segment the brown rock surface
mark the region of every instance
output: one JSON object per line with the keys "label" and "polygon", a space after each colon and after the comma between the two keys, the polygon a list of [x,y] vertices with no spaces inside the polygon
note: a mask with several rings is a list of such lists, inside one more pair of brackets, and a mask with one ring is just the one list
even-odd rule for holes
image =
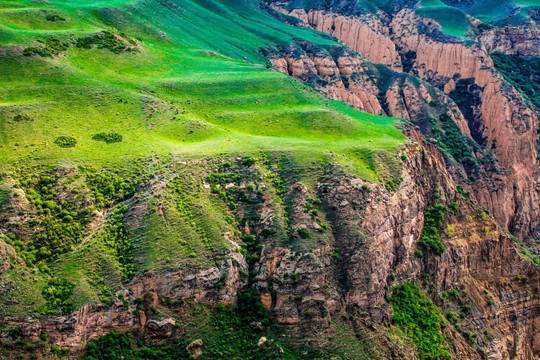
{"label": "brown rock surface", "polygon": [[[386,49],[399,47],[403,52],[411,51],[416,54],[411,73],[450,94],[460,79],[472,79],[478,87],[479,101],[471,110],[472,115],[467,118],[452,100],[441,96],[435,102],[451,108],[450,115],[465,135],[470,136],[484,148],[494,154],[499,163],[500,168],[466,186],[482,204],[492,212],[499,223],[518,236],[533,236],[540,226],[540,202],[539,169],[536,139],[539,125],[539,113],[527,105],[518,91],[505,81],[495,69],[487,49],[510,53],[523,53],[525,48],[530,49],[530,54],[536,53],[539,42],[538,27],[532,26],[526,30],[510,27],[503,30],[494,30],[484,35],[486,45],[468,45],[462,41],[437,38],[431,34],[440,30],[440,25],[418,15],[414,10],[405,8],[394,15],[388,23],[388,28],[383,30],[382,22],[372,15],[347,16],[329,12],[298,9],[288,11],[276,6],[278,10],[302,20],[309,26],[336,36],[340,41],[356,50],[367,60],[400,69],[394,62],[389,62]],[[414,121],[425,116],[418,100],[431,101],[424,91],[407,81],[392,83],[385,92],[386,114]],[[358,109],[377,114],[383,111],[373,80],[363,75],[346,90],[336,79],[321,87],[331,98],[348,102]],[[298,66],[290,75],[302,79],[305,75]],[[349,62],[358,63],[364,60],[353,54],[348,54]],[[380,45],[383,38],[396,45]],[[324,78],[329,72],[321,74],[315,68],[313,72]],[[345,74],[344,69],[338,66],[339,74]],[[363,29],[348,32],[341,29]],[[527,39],[523,45],[519,45],[522,38]],[[334,69],[332,73],[335,79],[338,73]],[[372,42],[378,46],[362,45]],[[349,24],[338,27],[334,24]]]}

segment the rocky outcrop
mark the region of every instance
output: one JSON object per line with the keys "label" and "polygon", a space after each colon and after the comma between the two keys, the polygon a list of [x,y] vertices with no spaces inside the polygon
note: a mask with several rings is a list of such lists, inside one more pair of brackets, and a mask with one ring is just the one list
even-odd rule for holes
{"label": "rocky outcrop", "polygon": [[350,53],[336,54],[335,58],[315,48],[310,48],[303,50],[284,48],[286,49],[271,49],[267,52],[267,56],[277,70],[304,81],[313,83],[329,97],[336,100],[344,101],[352,105],[357,109],[379,115],[385,114],[377,97],[378,89],[370,78],[364,60]]}
{"label": "rocky outcrop", "polygon": [[[365,14],[353,16],[315,10],[294,9],[290,11],[274,6],[279,10],[303,20],[306,25],[335,36],[342,42],[357,51],[367,60],[386,65],[398,70],[404,68],[387,59],[395,56],[385,55],[388,48],[399,49],[403,57],[406,52],[414,55],[407,66],[411,74],[427,82],[454,97],[460,95],[454,91],[460,82],[472,79],[477,97],[476,103],[457,106],[455,102],[444,96],[438,96],[433,103],[449,108],[448,112],[465,136],[470,136],[484,151],[491,152],[498,161],[496,169],[486,169],[486,176],[459,176],[465,179],[466,187],[473,192],[474,196],[494,214],[499,223],[521,237],[534,236],[540,225],[540,195],[538,183],[540,171],[538,164],[537,137],[539,118],[536,110],[528,106],[519,92],[503,79],[494,67],[487,50],[495,50],[493,41],[480,46],[445,36],[434,36],[441,33],[440,26],[431,19],[423,18],[412,9],[405,8],[388,17]],[[425,137],[431,137],[430,128],[421,126],[428,112],[417,100],[431,101],[425,88],[411,85],[410,81],[395,81],[383,87],[384,97],[380,96],[381,84],[365,76],[359,76],[353,90],[345,89],[336,75],[337,80],[329,81],[329,86],[319,86],[332,98],[348,102],[361,110],[379,114],[379,107],[374,106],[376,90],[372,84],[379,88],[379,99],[380,108],[389,115],[401,117],[420,125]],[[513,39],[506,49],[496,49],[510,54],[521,52],[516,46],[518,37],[512,27],[505,30],[507,35]],[[538,43],[537,28],[532,25],[523,36],[536,43],[528,48],[533,54]],[[349,62],[363,62],[359,56],[348,54]],[[302,70],[299,66],[291,75],[303,79]],[[334,66],[333,74],[342,74],[338,66]],[[360,36],[358,31],[348,31],[352,29],[365,29]],[[499,34],[502,30],[495,27],[492,32]],[[504,40],[496,46],[505,46]],[[366,45],[371,42],[377,46]]]}
{"label": "rocky outcrop", "polygon": [[296,17],[300,19],[307,25],[319,31],[327,33],[332,35],[339,39],[342,43],[360,54],[370,62],[383,64],[397,71],[402,71],[401,59],[395,45],[388,35],[388,29],[378,18],[371,14],[367,13],[363,14],[361,18],[349,16],[342,16],[317,10],[307,12],[303,9],[294,9],[290,12],[275,5],[274,8],[288,15]]}
{"label": "rocky outcrop", "polygon": [[194,358],[198,358],[199,357],[203,354],[202,350],[203,342],[201,339],[199,339],[192,342],[192,343],[188,345],[187,350]]}
{"label": "rocky outcrop", "polygon": [[521,95],[500,76],[493,67],[493,63],[487,52],[483,48],[472,45],[468,46],[462,43],[448,43],[435,41],[416,30],[426,21],[410,10],[403,10],[394,17],[390,25],[393,30],[393,37],[400,46],[416,53],[416,61],[412,73],[450,93],[460,79],[474,79],[474,83],[480,87],[479,104],[472,109],[473,115],[468,118],[469,129],[475,128],[478,133],[475,140],[486,148],[491,150],[505,170],[506,186],[501,184],[496,188],[472,187],[477,198],[494,213],[499,223],[520,235],[533,234],[538,225],[540,213],[537,205],[540,199],[538,189],[538,166],[536,142],[539,120],[537,112],[527,106]]}
{"label": "rocky outcrop", "polygon": [[540,56],[540,29],[535,22],[530,21],[523,25],[514,26],[509,24],[503,27],[487,26],[478,21],[473,21],[481,30],[478,36],[479,41],[483,44],[490,53],[495,51],[504,53],[509,55],[532,56]]}
{"label": "rocky outcrop", "polygon": [[[231,305],[236,303],[236,296],[239,288],[243,287],[245,280],[239,272],[246,272],[247,268],[245,258],[241,254],[232,250],[229,254],[225,254],[220,267],[212,267],[204,269],[199,272],[194,274],[186,271],[159,273],[149,272],[133,280],[130,286],[134,297],[143,297],[149,293],[156,293],[171,299],[191,298],[202,304],[213,306],[218,304]],[[225,286],[218,286],[218,282],[223,282]]]}
{"label": "rocky outcrop", "polygon": [[[445,331],[452,340],[452,351],[456,358],[481,359],[481,354],[464,338],[467,331],[480,333],[487,329],[491,340],[487,351],[492,357],[528,359],[538,355],[538,327],[540,274],[532,262],[522,257],[509,238],[477,205],[461,196],[445,167],[444,160],[434,148],[411,144],[403,150],[402,161],[376,152],[372,155],[383,177],[394,182],[393,187],[367,182],[349,174],[336,163],[331,163],[323,175],[316,175],[311,185],[293,180],[281,198],[272,191],[265,192],[256,214],[237,230],[261,239],[261,253],[247,262],[247,255],[232,244],[231,251],[218,254],[219,264],[198,269],[152,272],[135,277],[112,306],[86,305],[69,315],[41,315],[28,318],[2,318],[0,326],[20,327],[23,339],[38,339],[42,332],[48,334],[51,343],[64,348],[79,349],[89,341],[113,330],[119,332],[138,329],[147,342],[160,342],[177,335],[183,325],[181,315],[177,320],[154,313],[153,307],[166,309],[173,299],[212,306],[235,305],[238,293],[247,286],[257,289],[261,295],[261,301],[289,337],[303,335],[302,341],[312,341],[324,348],[326,340],[336,332],[335,319],[348,319],[342,326],[354,328],[363,334],[373,334],[378,344],[393,344],[388,328],[393,326],[393,310],[386,300],[388,289],[401,283],[430,281],[425,290],[444,312],[455,311],[456,303],[441,300],[439,293],[456,289],[468,294],[465,301],[472,306],[461,328],[446,326]],[[456,202],[459,209],[445,216],[440,235],[447,249],[440,256],[428,252],[419,244],[427,208],[437,203],[446,204]],[[401,351],[393,346],[381,346],[370,357],[402,358]],[[235,210],[236,218],[243,218],[250,205],[249,201]],[[407,129],[411,138],[422,138],[417,129]],[[280,227],[288,219],[289,239]],[[249,283],[241,273],[255,274]],[[423,258],[416,255],[417,248],[425,251]],[[192,348],[195,357],[202,347]],[[403,166],[389,166],[401,161]],[[272,187],[268,181],[263,188]]]}

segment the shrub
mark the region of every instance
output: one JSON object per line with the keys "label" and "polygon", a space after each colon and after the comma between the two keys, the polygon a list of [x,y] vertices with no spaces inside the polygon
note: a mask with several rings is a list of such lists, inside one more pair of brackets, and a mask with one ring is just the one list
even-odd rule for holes
{"label": "shrub", "polygon": [[242,159],[242,161],[243,165],[248,167],[256,163],[255,159],[249,156],[247,156]]}
{"label": "shrub", "polygon": [[73,147],[77,144],[77,140],[73,137],[69,136],[60,136],[55,139],[54,143],[61,147],[67,148],[72,147]]}
{"label": "shrub", "polygon": [[419,258],[422,258],[423,256],[423,252],[421,250],[417,249],[415,251],[415,256]]}
{"label": "shrub", "polygon": [[299,235],[302,239],[310,239],[311,237],[308,231],[304,230],[306,229],[299,228],[297,231]]}
{"label": "shrub", "polygon": [[397,189],[401,183],[403,179],[402,178],[398,179],[399,178],[395,178],[390,180],[385,184],[385,188],[389,191],[392,191]]}
{"label": "shrub", "polygon": [[469,199],[469,195],[470,196],[468,192],[464,190],[463,186],[460,183],[458,186],[457,184],[456,190],[463,198],[468,199]]}
{"label": "shrub", "polygon": [[451,210],[452,214],[455,214],[459,212],[459,204],[458,206],[456,202],[452,202],[448,204],[448,208]]}
{"label": "shrub", "polygon": [[457,318],[454,312],[450,311],[449,311],[446,316],[447,320],[451,323],[454,324],[457,320]]}
{"label": "shrub", "polygon": [[132,352],[133,350],[133,344],[131,340],[127,335],[121,334],[111,331],[110,334],[101,337],[97,340],[88,344],[87,349],[87,356],[86,360],[97,359],[117,359],[124,358],[129,359],[133,358]]}
{"label": "shrub", "polygon": [[455,230],[453,225],[448,225],[446,230],[445,232],[448,237],[452,237],[452,234],[453,236]]}
{"label": "shrub", "polygon": [[[78,38],[75,46],[79,48],[90,49],[95,47],[98,49],[106,49],[114,53],[118,54],[124,52],[137,52],[136,48],[128,45],[122,38],[110,32],[106,31],[102,31],[102,32],[92,35]],[[128,43],[135,44],[135,42],[127,38]]]}
{"label": "shrub", "polygon": [[23,55],[28,56],[39,55],[43,57],[52,57],[59,54],[59,53],[68,49],[68,45],[59,40],[55,38],[49,38],[44,41],[45,47],[28,47],[23,50]]}
{"label": "shrub", "polygon": [[58,14],[54,13],[51,13],[47,14],[46,17],[45,17],[47,21],[55,22],[58,21],[63,21],[67,20]]}
{"label": "shrub", "polygon": [[42,291],[42,294],[46,301],[48,306],[50,310],[59,309],[65,312],[73,311],[74,307],[68,300],[72,295],[75,284],[65,279],[56,278],[49,281]]}
{"label": "shrub", "polygon": [[13,117],[13,121],[17,122],[26,121],[31,121],[33,120],[29,115],[20,113],[21,114],[18,114]]}
{"label": "shrub", "polygon": [[94,135],[92,136],[92,140],[103,141],[107,143],[113,143],[120,142],[123,140],[123,136],[115,132],[110,132],[108,133],[102,132]]}
{"label": "shrub", "polygon": [[440,295],[441,299],[446,300],[448,299],[448,293],[444,291],[442,291]]}

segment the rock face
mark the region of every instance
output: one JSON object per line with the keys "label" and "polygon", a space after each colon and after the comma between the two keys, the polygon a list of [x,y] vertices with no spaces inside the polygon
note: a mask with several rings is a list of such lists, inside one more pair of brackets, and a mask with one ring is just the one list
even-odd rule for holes
{"label": "rock face", "polygon": [[[388,30],[378,18],[371,14],[363,14],[361,19],[351,16],[341,16],[338,14],[330,14],[317,10],[307,12],[303,9],[294,9],[286,14],[299,18],[307,24],[315,29],[332,35],[339,39],[342,43],[360,54],[370,62],[383,64],[397,71],[402,71],[401,58],[394,44],[388,35]],[[279,10],[284,11],[282,8],[274,7]]]}
{"label": "rock face", "polygon": [[511,55],[534,56],[540,56],[540,29],[537,24],[531,21],[523,25],[514,26],[510,25],[503,27],[493,27],[483,30],[478,36],[480,41],[490,53],[496,51]]}
{"label": "rock face", "polygon": [[474,83],[479,87],[479,104],[472,109],[474,115],[468,118],[469,129],[476,129],[475,140],[486,148],[491,150],[505,170],[507,186],[501,185],[488,191],[476,186],[475,191],[477,198],[491,210],[503,226],[513,230],[519,235],[534,234],[539,225],[539,210],[538,174],[539,170],[536,140],[539,123],[538,112],[528,107],[519,93],[501,78],[493,67],[493,62],[485,50],[476,46],[467,46],[461,43],[452,43],[438,42],[428,38],[425,34],[419,34],[416,29],[424,22],[412,10],[403,10],[395,16],[390,25],[393,31],[395,41],[406,49],[416,52],[416,61],[412,73],[449,93],[454,90],[456,82],[462,79],[474,79]]}
{"label": "rock face", "polygon": [[[497,161],[497,170],[484,169],[487,176],[455,178],[472,191],[475,197],[494,214],[499,223],[521,237],[534,237],[540,230],[540,202],[537,136],[539,125],[539,111],[528,105],[519,92],[508,83],[495,69],[488,51],[499,51],[511,54],[537,55],[540,36],[536,25],[517,27],[494,28],[482,32],[478,39],[482,45],[468,44],[461,40],[441,35],[440,26],[431,19],[423,18],[410,8],[404,8],[392,14],[380,14],[362,13],[355,16],[317,10],[294,9],[289,11],[274,4],[274,8],[302,20],[304,24],[337,37],[341,42],[359,53],[361,57],[350,53],[338,61],[327,61],[325,71],[321,74],[320,68],[304,60],[289,74],[303,80],[308,73],[315,73],[329,83],[317,85],[332,98],[348,102],[360,110],[378,114],[384,111],[389,115],[403,117],[418,125],[426,137],[432,137],[422,124],[425,108],[418,105],[418,99],[449,107],[451,116],[462,132],[476,142],[484,152],[492,153]],[[455,99],[439,95],[437,99],[429,99],[425,87],[412,86],[410,80],[390,81],[390,85],[364,75],[368,66],[363,59],[388,66],[397,71],[405,70]],[[475,102],[457,105],[456,86],[470,81],[466,90],[475,94]],[[341,64],[351,63],[359,81],[349,80],[349,89],[338,78],[348,73]],[[277,65],[278,69],[287,72],[285,67]],[[322,63],[318,57],[312,63]],[[405,57],[408,65],[403,66]],[[285,60],[289,64],[295,60]],[[380,102],[378,107],[375,98]]]}
{"label": "rock face", "polygon": [[[540,273],[531,261],[521,256],[509,237],[474,203],[462,197],[445,167],[444,160],[433,146],[410,145],[403,150],[401,161],[375,152],[374,161],[384,164],[400,161],[404,164],[400,170],[381,170],[399,181],[394,189],[365,181],[342,170],[339,165],[333,164],[310,185],[292,180],[282,198],[287,205],[282,207],[274,190],[266,192],[257,214],[238,230],[261,239],[262,248],[258,260],[248,263],[244,254],[234,250],[220,255],[227,261],[195,271],[183,270],[149,273],[135,277],[128,285],[123,301],[117,300],[112,306],[86,305],[71,314],[60,316],[41,315],[30,318],[1,318],[0,326],[18,326],[25,340],[37,339],[42,332],[48,334],[50,343],[64,348],[79,349],[92,340],[113,330],[119,332],[138,329],[147,342],[160,342],[178,335],[183,326],[170,318],[156,318],[152,308],[164,304],[163,300],[187,300],[210,306],[236,304],[236,294],[247,286],[258,290],[263,305],[272,312],[275,320],[292,339],[302,333],[303,341],[315,343],[322,347],[337,330],[334,320],[346,318],[345,326],[373,337],[380,346],[368,356],[401,359],[412,350],[395,344],[388,332],[393,322],[393,310],[386,300],[389,288],[402,283],[428,281],[424,289],[445,314],[461,306],[455,301],[442,301],[440,294],[456,289],[467,294],[463,299],[471,307],[460,329],[447,326],[444,331],[451,341],[451,351],[455,358],[482,359],[481,355],[464,335],[488,331],[490,342],[478,340],[491,358],[531,359],[540,354],[539,299]],[[427,252],[422,258],[415,255],[416,249],[423,249],[419,243],[428,206],[456,202],[458,210],[445,216],[440,235],[447,249],[440,256]],[[196,357],[201,355],[203,339],[191,343],[187,350]],[[291,241],[282,233],[285,213],[290,227]],[[251,204],[247,203],[234,210],[237,217],[242,218]],[[306,211],[307,204],[316,204],[318,215]],[[257,274],[248,285],[242,272]],[[407,130],[411,138],[422,138],[415,128]],[[13,341],[8,335],[0,333],[0,341]],[[298,236],[300,228],[311,236]]]}
{"label": "rock face", "polygon": [[[191,298],[202,304],[213,306],[220,304],[231,305],[236,303],[236,298],[237,290],[245,284],[245,280],[240,275],[240,271],[247,271],[246,259],[239,253],[235,251],[226,255],[226,261],[220,264],[220,268],[212,267],[202,270],[198,273],[187,273],[184,271],[161,273],[155,273],[149,272],[133,280],[130,286],[134,297],[144,297],[147,293],[158,294],[173,299]],[[224,280],[225,286],[219,288],[217,284]]]}
{"label": "rock face", "polygon": [[[368,182],[348,172],[329,154],[324,168],[299,170],[298,179],[270,165],[256,174],[260,189],[268,189],[257,203],[241,202],[231,212],[234,221],[244,220],[229,237],[232,246],[218,254],[220,261],[204,266],[143,273],[127,283],[123,301],[118,300],[110,306],[89,304],[69,314],[0,318],[0,342],[35,341],[45,332],[51,344],[76,351],[108,331],[138,330],[145,342],[161,342],[181,335],[182,317],[156,316],[152,307],[191,302],[211,307],[235,306],[240,291],[255,288],[262,304],[290,339],[298,339],[324,349],[332,337],[347,329],[356,337],[368,336],[369,348],[365,358],[416,359],[413,346],[402,338],[396,340],[393,308],[387,300],[393,286],[414,282],[447,317],[443,331],[454,359],[532,359],[540,357],[540,272],[501,226],[509,227],[516,235],[526,236],[537,232],[540,219],[539,175],[536,145],[538,110],[529,108],[520,94],[496,72],[487,50],[501,45],[508,54],[525,51],[512,39],[495,46],[497,37],[517,38],[512,29],[501,35],[494,30],[483,32],[485,45],[468,45],[461,41],[431,36],[425,29],[440,29],[408,8],[388,16],[368,14],[353,15],[296,9],[285,13],[301,19],[308,25],[337,37],[355,51],[342,47],[316,47],[306,42],[263,50],[277,70],[310,83],[333,99],[345,101],[363,111],[400,117],[412,122],[403,131],[414,141],[403,147],[401,157],[392,158],[386,153],[374,151],[368,155],[381,177],[381,182]],[[479,167],[472,175],[439,149],[431,123],[446,114],[464,136],[477,145],[470,150],[475,159],[493,157],[492,165]],[[438,233],[446,249],[439,256],[420,245],[428,209],[436,204],[455,204],[454,210],[446,212]],[[12,249],[0,240],[0,271],[22,264]],[[260,253],[250,254],[235,241],[248,234],[260,241]],[[203,339],[191,340],[186,349],[193,357],[203,356]],[[458,102],[455,90],[466,80],[471,103]],[[449,314],[464,312],[460,326],[452,326]],[[461,184],[474,195],[468,200],[456,185]],[[262,337],[255,346],[268,347],[272,340]],[[534,39],[534,28],[523,39]],[[280,179],[281,189],[269,179]],[[216,164],[208,162],[206,169],[217,168]],[[264,330],[262,323],[252,327]]]}
{"label": "rock face", "polygon": [[[365,61],[356,55],[346,52],[339,54],[335,54],[335,58],[323,52],[319,49],[310,47],[311,44],[306,44],[306,49],[299,53],[297,49],[271,49],[267,56],[274,66],[280,71],[302,80],[317,83],[319,89],[325,92],[327,96],[333,99],[347,102],[360,110],[379,115],[385,114],[377,97],[378,88],[374,84],[368,73]],[[342,48],[337,51],[347,51]]]}
{"label": "rock face", "polygon": [[203,353],[202,351],[203,341],[200,339],[194,341],[186,348],[191,355],[192,356],[196,358],[200,357]]}

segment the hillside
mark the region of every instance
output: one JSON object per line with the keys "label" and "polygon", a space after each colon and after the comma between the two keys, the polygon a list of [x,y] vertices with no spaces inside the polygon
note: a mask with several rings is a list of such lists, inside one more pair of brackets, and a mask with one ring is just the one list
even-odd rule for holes
{"label": "hillside", "polygon": [[[534,240],[539,231],[538,102],[534,81],[538,75],[537,8],[533,2],[509,1],[488,9],[482,2],[281,1],[229,0],[60,1],[6,0],[0,4],[0,358],[135,359],[369,359],[502,358],[531,359],[539,355],[538,340],[540,261]],[[511,45],[500,48],[503,37]]]}

